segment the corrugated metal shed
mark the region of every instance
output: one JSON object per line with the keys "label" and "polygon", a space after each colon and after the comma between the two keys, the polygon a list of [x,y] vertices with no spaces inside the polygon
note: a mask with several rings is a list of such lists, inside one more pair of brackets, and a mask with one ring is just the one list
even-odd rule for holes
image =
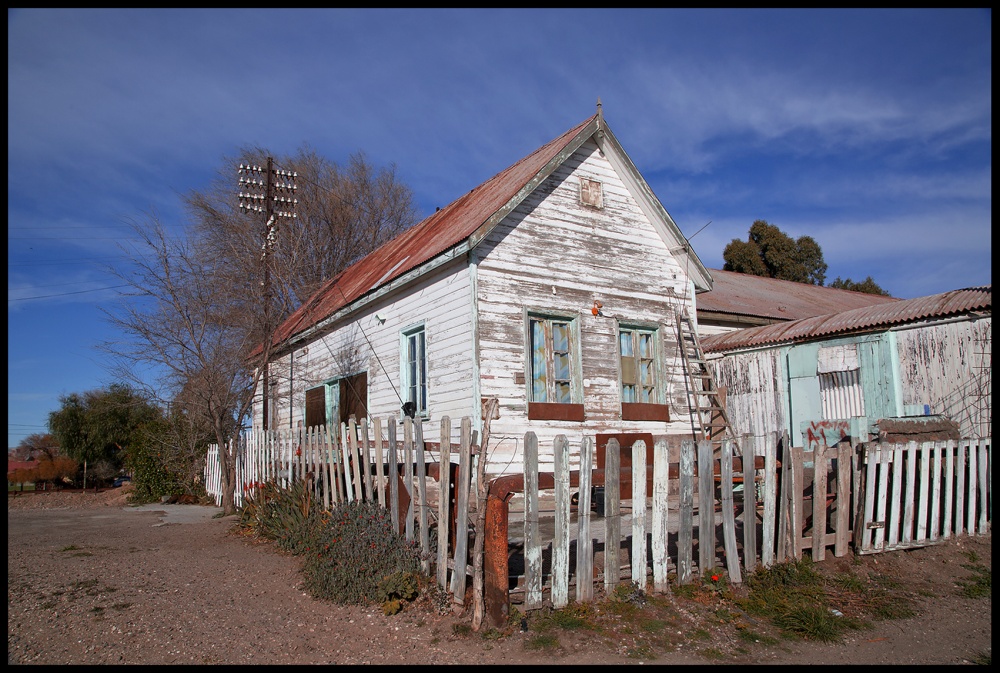
{"label": "corrugated metal shed", "polygon": [[991,313],[991,285],[968,288],[907,300],[901,300],[788,322],[741,330],[709,336],[701,340],[704,352],[721,352],[781,343],[810,340],[826,336],[878,329],[930,319],[951,317],[979,311]]}
{"label": "corrugated metal shed", "polygon": [[867,306],[897,302],[897,298],[845,290],[715,269],[711,269],[713,290],[697,295],[698,311],[764,318],[786,321],[836,313]]}

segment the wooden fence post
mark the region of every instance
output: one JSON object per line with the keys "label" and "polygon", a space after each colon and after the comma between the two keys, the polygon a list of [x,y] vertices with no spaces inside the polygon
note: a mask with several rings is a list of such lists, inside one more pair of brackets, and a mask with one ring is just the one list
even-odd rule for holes
{"label": "wooden fence post", "polygon": [[440,589],[447,589],[448,553],[450,514],[450,488],[451,434],[451,422],[449,416],[443,416],[440,425],[439,487],[437,537],[438,552],[437,557],[437,579]]}
{"label": "wooden fence post", "polygon": [[593,540],[591,536],[591,497],[593,454],[593,446],[590,436],[582,439],[579,469],[578,528],[577,551],[576,584],[576,601],[583,603],[593,601],[594,589]]}
{"label": "wooden fence post", "polygon": [[620,445],[617,439],[611,437],[606,444],[604,481],[605,485],[604,495],[605,501],[605,525],[604,580],[606,593],[610,595],[620,580],[620,562],[619,553],[621,533],[621,525],[620,514],[621,509],[620,488]]}
{"label": "wooden fence post", "polygon": [[[416,465],[416,485],[417,501],[415,508],[419,530],[419,539],[422,556],[421,565],[424,573],[428,575],[430,568],[429,554],[430,550],[426,489],[426,469],[425,448],[422,430],[422,419],[418,418],[414,420],[414,434]],[[443,522],[446,527],[447,522]]]}
{"label": "wooden fence post", "polygon": [[455,558],[454,571],[451,584],[454,603],[458,605],[464,605],[467,579],[468,557],[468,530],[469,500],[471,485],[471,453],[472,449],[471,426],[471,418],[463,417],[461,424],[461,438],[458,474],[456,488],[456,511]]}
{"label": "wooden fence post", "polygon": [[825,559],[825,541],[827,518],[827,447],[825,442],[818,442],[813,451],[813,491],[812,514],[812,560],[821,561]]}
{"label": "wooden fence post", "polygon": [[382,425],[380,420],[376,418],[373,421],[374,454],[376,474],[376,486],[378,494],[378,503],[383,508],[387,507],[386,496],[385,453],[383,447]]}
{"label": "wooden fence post", "polygon": [[669,452],[666,438],[660,437],[654,441],[653,470],[652,515],[651,539],[653,562],[653,591],[660,594],[669,594],[668,572],[669,568],[669,534],[668,530],[669,516]]}
{"label": "wooden fence post", "polygon": [[679,508],[678,561],[677,582],[681,585],[688,584],[692,579],[693,551],[693,517],[695,458],[695,444],[693,440],[686,439],[681,442],[679,470],[680,476]]}
{"label": "wooden fence post", "polygon": [[388,449],[388,483],[390,507],[390,515],[394,531],[400,532],[399,509],[399,473],[396,431],[396,425],[394,420],[390,417],[387,421]]}
{"label": "wooden fence post", "polygon": [[722,446],[720,471],[721,489],[721,504],[723,524],[723,541],[728,574],[731,582],[737,584],[742,583],[739,558],[736,541],[733,490],[733,441],[723,439]]}
{"label": "wooden fence post", "polygon": [[646,535],[646,442],[638,439],[632,446],[632,560],[631,577],[633,582],[637,584],[640,590],[645,591],[647,586],[646,575],[647,546]]}
{"label": "wooden fence post", "polygon": [[361,433],[361,464],[364,488],[365,490],[365,499],[369,501],[375,501],[375,496],[372,487],[371,462],[372,462],[369,443],[368,426],[368,422],[367,418],[362,418],[359,422]]}
{"label": "wooden fence post", "polygon": [[851,490],[850,490],[853,479],[854,469],[853,450],[849,441],[843,441],[837,444],[837,504],[835,528],[836,533],[834,555],[839,558],[847,554],[848,548],[848,536],[850,532]]}
{"label": "wooden fence post", "polygon": [[538,442],[534,432],[529,431],[525,434],[524,443],[524,555],[525,577],[525,609],[531,609],[539,607],[542,601],[542,558],[540,542],[538,500]]}
{"label": "wooden fence post", "polygon": [[403,453],[404,487],[408,495],[408,505],[405,516],[405,540],[414,541],[414,509],[416,498],[413,486],[413,426],[412,419],[405,417],[403,423],[404,434]]}
{"label": "wooden fence post", "polygon": [[713,481],[714,469],[712,455],[712,443],[707,440],[698,441],[698,502],[699,522],[698,526],[699,552],[699,573],[703,578],[709,570],[715,566],[715,549],[716,543],[714,517],[714,486]]}
{"label": "wooden fence post", "polygon": [[757,497],[755,464],[756,460],[756,444],[754,436],[748,434],[744,434],[741,441],[743,473],[743,525],[744,567],[748,574],[753,572],[757,561]]}
{"label": "wooden fence post", "polygon": [[554,538],[552,544],[551,585],[551,597],[554,608],[559,609],[566,606],[569,601],[568,581],[569,577],[569,520],[570,516],[569,469],[569,445],[565,435],[560,434],[555,437],[553,446],[554,460],[555,524]]}
{"label": "wooden fence post", "polygon": [[775,558],[777,511],[777,456],[778,436],[776,432],[764,437],[764,485],[763,489],[764,499],[762,534],[761,563],[765,567],[769,567],[774,564]]}

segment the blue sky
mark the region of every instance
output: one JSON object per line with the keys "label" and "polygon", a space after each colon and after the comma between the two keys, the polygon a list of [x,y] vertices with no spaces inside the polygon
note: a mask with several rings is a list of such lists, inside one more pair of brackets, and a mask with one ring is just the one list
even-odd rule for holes
{"label": "blue sky", "polygon": [[127,223],[152,212],[180,232],[186,222],[179,195],[207,188],[241,147],[258,145],[280,156],[306,146],[338,164],[360,150],[376,165],[396,164],[399,178],[413,189],[424,217],[589,116],[600,97],[606,119],[637,167],[685,234],[691,236],[694,249],[709,268],[722,268],[722,249],[734,238],[745,239],[752,221],[763,218],[792,236],[811,235],[822,247],[830,281],[838,276],[861,280],[870,275],[895,297],[912,298],[991,282],[991,11],[983,9],[935,10],[130,10],[8,9],[8,446],[44,428],[61,395],[99,388],[112,382],[96,344],[117,338],[100,311],[117,306],[119,281],[105,270],[123,260],[118,245],[131,235]]}

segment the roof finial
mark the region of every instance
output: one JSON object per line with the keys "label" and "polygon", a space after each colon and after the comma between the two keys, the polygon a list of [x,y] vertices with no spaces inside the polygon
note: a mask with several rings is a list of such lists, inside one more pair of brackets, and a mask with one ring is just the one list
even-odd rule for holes
{"label": "roof finial", "polygon": [[599,118],[603,118],[602,113],[602,104],[599,96],[597,99],[597,115]]}

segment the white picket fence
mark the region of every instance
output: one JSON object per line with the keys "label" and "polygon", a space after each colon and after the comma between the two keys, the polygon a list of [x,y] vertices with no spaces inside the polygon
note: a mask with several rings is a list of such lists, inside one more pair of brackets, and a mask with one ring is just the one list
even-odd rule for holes
{"label": "white picket fence", "polygon": [[[486,522],[486,607],[488,623],[500,625],[515,593],[526,609],[569,604],[571,586],[579,603],[593,599],[596,585],[608,592],[622,582],[632,582],[645,591],[669,593],[671,580],[680,586],[723,568],[729,582],[738,583],[758,566],[800,558],[807,549],[814,560],[822,560],[830,547],[837,557],[848,553],[851,542],[863,554],[934,543],[955,534],[985,534],[990,517],[990,440],[901,445],[842,445],[805,452],[777,435],[723,443],[721,457],[713,457],[710,443],[685,440],[670,450],[664,437],[655,440],[650,465],[643,440],[623,449],[631,452],[631,499],[621,500],[620,447],[615,439],[608,440],[603,474],[594,468],[594,438],[582,437],[573,444],[562,434],[552,441],[553,473],[538,472],[538,439],[530,432],[525,434],[522,484],[523,568],[510,568],[517,555],[508,533],[510,496],[499,505],[499,519],[491,515],[494,486],[506,476],[491,481]],[[423,423],[404,419],[402,440],[398,440],[396,419],[344,424],[335,435],[326,428],[246,433],[237,440],[237,506],[259,482],[306,479],[326,508],[355,499],[374,499],[389,510],[395,527],[424,551],[424,569],[462,605],[471,569],[469,528],[476,507],[471,482],[473,456],[478,453],[469,418],[461,419],[461,441],[453,446],[450,419],[442,418],[438,443],[424,440]],[[209,493],[221,502],[217,447],[209,451],[205,474]],[[603,476],[604,513],[599,517],[591,510],[592,478]]]}
{"label": "white picket fence", "polygon": [[863,511],[857,526],[859,552],[865,554],[924,546],[964,533],[972,535],[987,533],[991,510],[991,438],[918,443],[913,441],[903,444],[868,444],[864,446],[862,474]]}
{"label": "white picket fence", "polygon": [[[373,500],[389,510],[393,526],[410,541],[418,541],[423,557],[423,571],[430,572],[433,557],[439,585],[453,593],[458,604],[464,599],[467,576],[469,496],[474,435],[468,417],[461,420],[460,442],[453,446],[450,417],[441,419],[439,442],[424,441],[422,422],[404,418],[402,440],[397,439],[397,421],[376,419],[342,424],[336,433],[329,427],[251,431],[236,438],[236,504],[239,508],[258,485],[272,480],[285,486],[295,480],[307,480],[316,498],[328,510],[342,502]],[[209,448],[205,471],[207,492],[221,505],[221,476],[217,444]],[[458,503],[453,517],[450,509],[453,496]],[[437,521],[454,521],[452,526],[438,526]],[[451,467],[453,456],[458,462],[456,475]],[[436,539],[431,542],[431,530],[436,528]],[[438,488],[428,489],[432,479]],[[455,534],[453,544],[448,532]]]}

